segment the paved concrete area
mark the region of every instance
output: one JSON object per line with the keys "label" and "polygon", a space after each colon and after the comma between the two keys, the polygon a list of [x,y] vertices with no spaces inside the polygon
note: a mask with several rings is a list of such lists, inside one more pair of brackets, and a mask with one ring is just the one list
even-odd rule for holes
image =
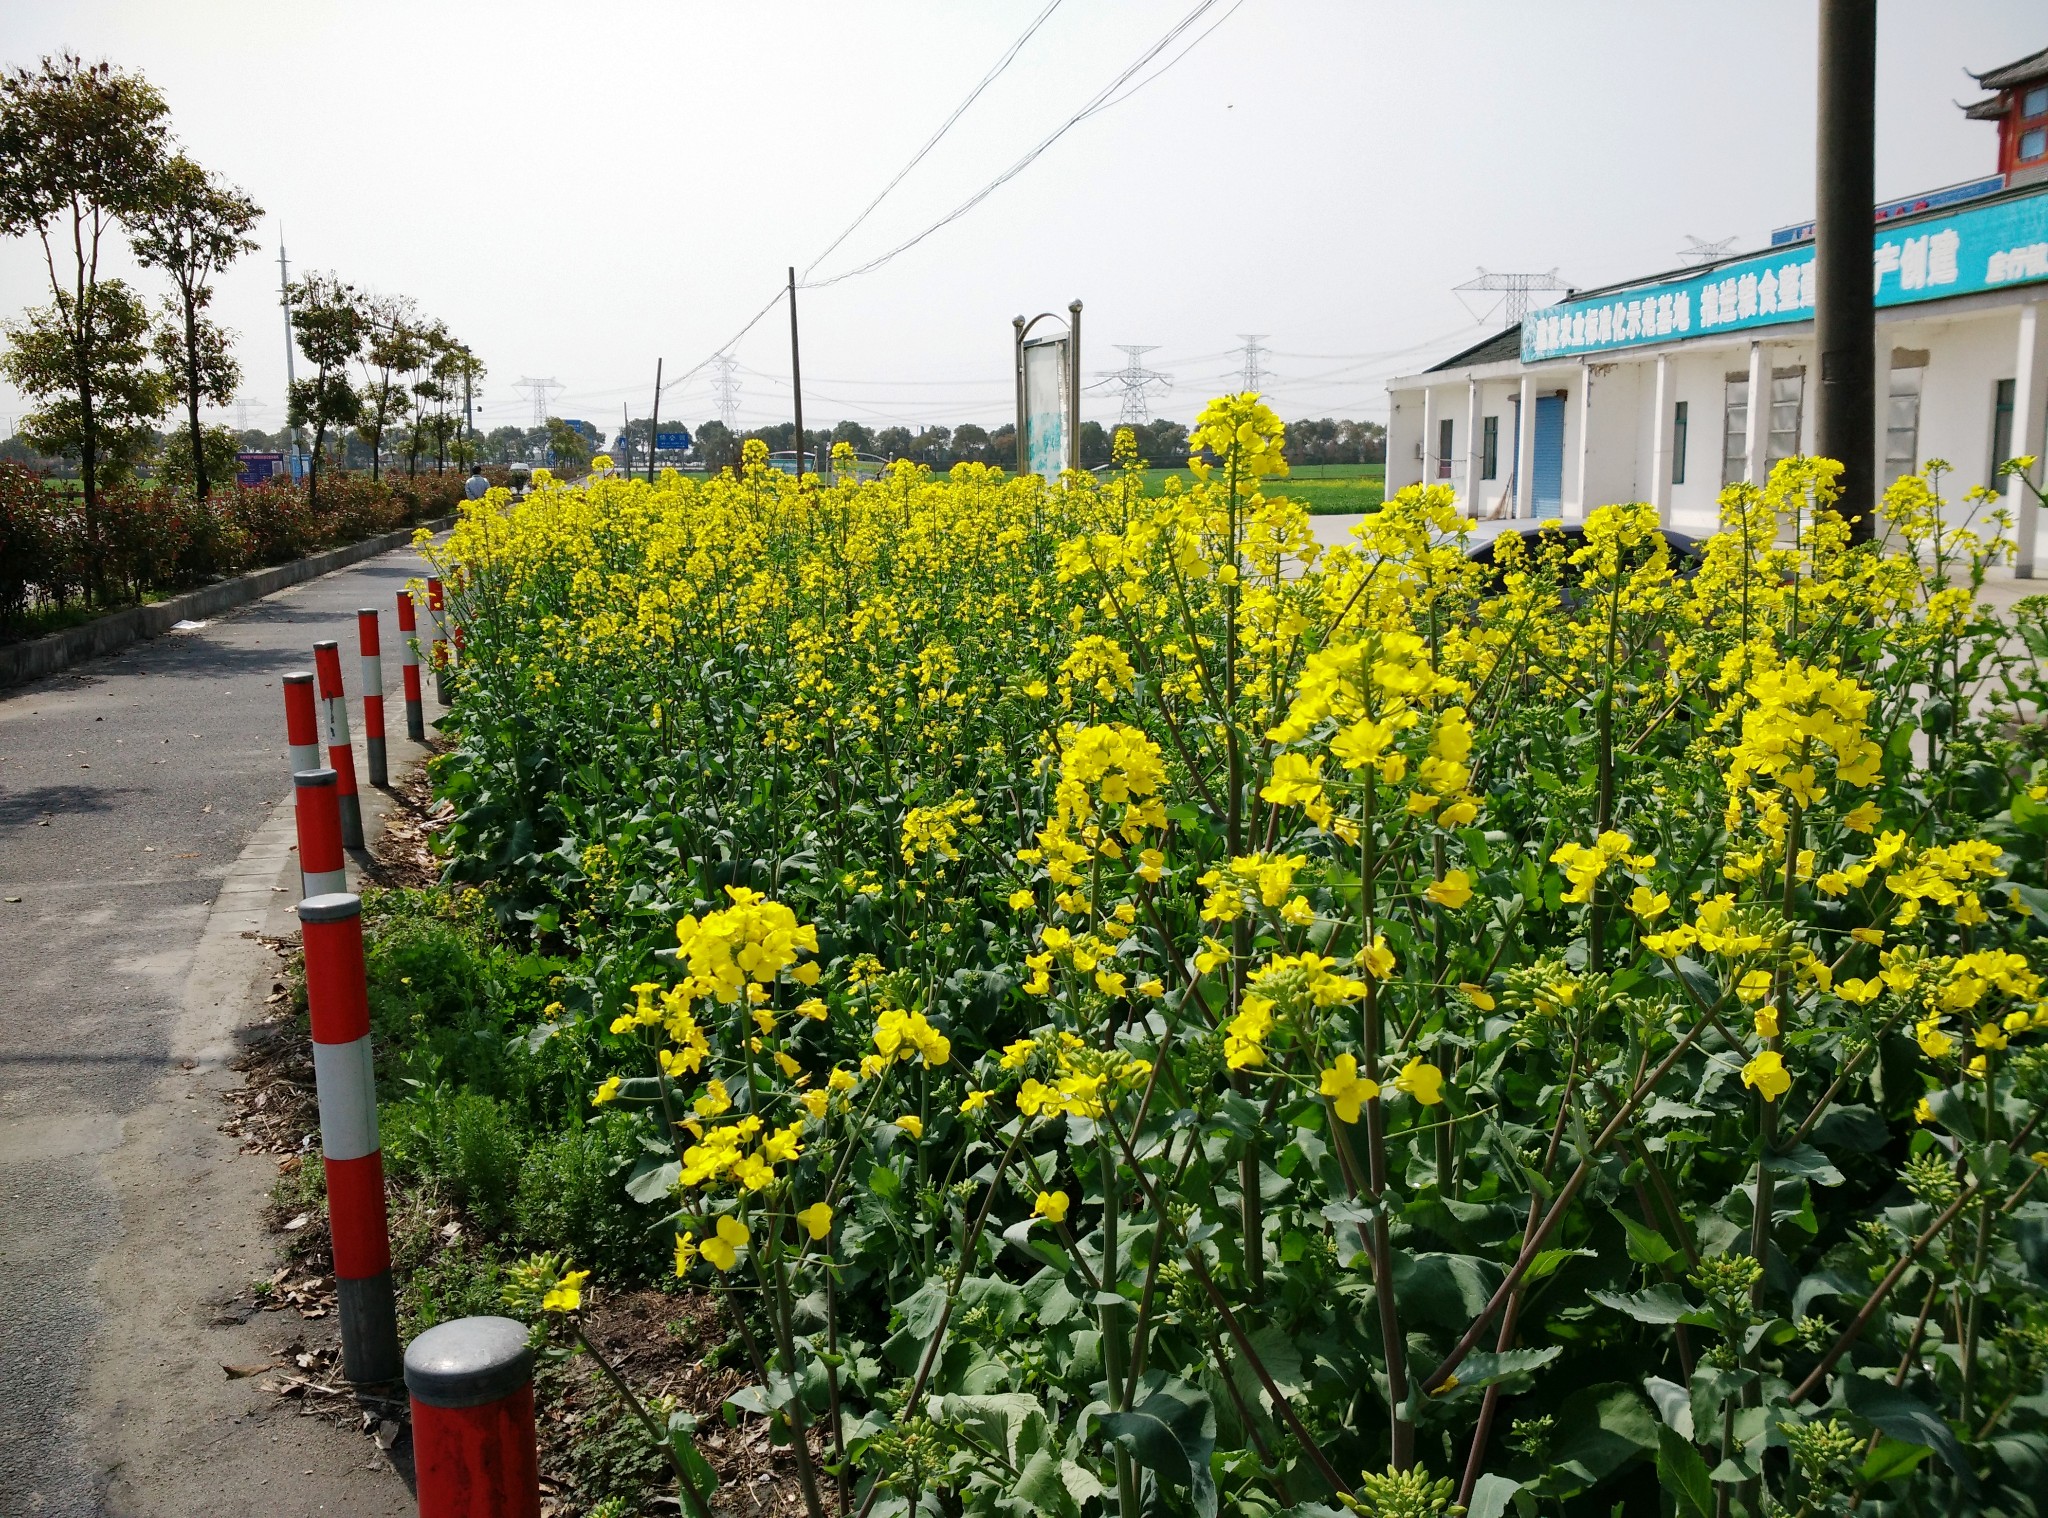
{"label": "paved concrete area", "polygon": [[[347,686],[356,697],[354,609],[382,611],[389,728],[402,736],[394,595],[424,564],[404,549],[268,598],[187,633],[174,634],[0,695],[0,1514],[402,1515],[414,1511],[409,1491],[368,1441],[334,1429],[221,1367],[262,1362],[267,1315],[239,1324],[219,1308],[275,1268],[274,1250],[257,1217],[275,1168],[217,1132],[236,1031],[258,1009],[275,961],[255,935],[289,929],[297,892],[279,676],[310,664],[315,639],[340,640]],[[350,701],[362,775],[360,703]],[[419,753],[398,738],[392,761]]]}

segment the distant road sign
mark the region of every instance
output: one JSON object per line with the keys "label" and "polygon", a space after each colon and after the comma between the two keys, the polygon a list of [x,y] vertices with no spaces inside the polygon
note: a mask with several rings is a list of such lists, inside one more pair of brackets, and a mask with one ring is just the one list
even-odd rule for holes
{"label": "distant road sign", "polygon": [[658,449],[669,450],[688,450],[692,445],[692,435],[686,430],[657,432],[655,444]]}

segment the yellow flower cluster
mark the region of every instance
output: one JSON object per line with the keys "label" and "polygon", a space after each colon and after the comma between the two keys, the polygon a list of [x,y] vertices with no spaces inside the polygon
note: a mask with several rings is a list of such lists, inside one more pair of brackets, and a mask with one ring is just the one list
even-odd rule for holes
{"label": "yellow flower cluster", "polygon": [[1108,1099],[1143,1085],[1152,1074],[1152,1063],[1115,1049],[1095,1050],[1074,1034],[1064,1032],[1044,1037],[1019,1040],[1006,1047],[1000,1063],[1005,1070],[1019,1070],[1038,1060],[1051,1080],[1025,1077],[1015,1098],[1019,1113],[1031,1119],[1062,1115],[1093,1119],[1103,1117]]}
{"label": "yellow flower cluster", "polygon": [[688,914],[676,924],[679,951],[689,970],[688,988],[696,995],[734,1003],[750,986],[766,988],[786,969],[799,984],[815,985],[820,975],[815,961],[798,964],[799,953],[818,951],[816,927],[799,923],[791,909],[746,887],[728,886],[726,892],[732,906],[708,913],[701,921]]}
{"label": "yellow flower cluster", "polygon": [[1628,833],[1610,830],[1599,834],[1591,845],[1570,841],[1559,846],[1550,858],[1563,869],[1569,888],[1561,899],[1568,903],[1587,903],[1603,876],[1617,865],[1633,870],[1648,870],[1656,864],[1655,854],[1633,852],[1634,841]]}
{"label": "yellow flower cluster", "polygon": [[901,826],[901,854],[905,864],[914,866],[921,857],[932,855],[947,861],[957,860],[960,856],[957,846],[960,828],[979,826],[984,818],[972,800],[956,799],[937,806],[912,808],[906,813]]}

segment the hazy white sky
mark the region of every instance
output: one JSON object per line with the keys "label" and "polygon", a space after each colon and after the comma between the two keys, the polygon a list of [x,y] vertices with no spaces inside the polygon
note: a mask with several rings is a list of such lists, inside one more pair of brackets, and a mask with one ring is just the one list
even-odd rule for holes
{"label": "hazy white sky", "polygon": [[[978,207],[877,272],[801,295],[807,425],[848,416],[872,425],[1003,421],[1011,415],[1010,318],[1082,301],[1089,379],[1122,363],[1113,343],[1158,344],[1146,362],[1174,378],[1152,410],[1185,418],[1238,375],[1240,333],[1266,333],[1269,393],[1284,415],[1385,416],[1385,378],[1424,366],[1499,324],[1480,298],[1450,291],[1476,269],[1549,270],[1582,287],[1668,268],[1687,235],[1762,244],[1772,226],[1809,217],[1813,201],[1814,8],[1809,0],[1679,3],[1495,0],[1218,0],[1185,38],[1226,20],[1152,83],[1075,129]],[[550,410],[616,428],[622,402],[644,417],[658,354],[672,376],[699,364],[846,227],[1044,7],[1046,0],[616,0],[570,5],[504,0],[16,0],[0,9],[0,63],[25,63],[64,47],[140,70],[166,94],[186,149],[264,204],[266,249],[224,276],[217,314],[239,333],[249,423],[280,425],[284,362],[275,248],[282,229],[296,271],[331,270],[361,286],[413,295],[489,364],[480,425],[531,420],[522,375],[563,381]],[[929,225],[1013,163],[1192,10],[1199,0],[1063,0],[1011,66],[817,276],[852,268]],[[2036,0],[1885,0],[1880,11],[1878,193],[1900,195],[1990,171],[1995,133],[1955,109],[1978,93],[1967,76],[2048,44],[2048,14]],[[788,326],[779,307],[738,344],[743,425],[788,416]],[[0,314],[47,298],[39,252],[0,243]],[[714,413],[708,370],[670,387],[662,411],[694,424]],[[1096,384],[1084,414],[1114,420],[1117,390]],[[0,389],[0,425],[23,405]]]}

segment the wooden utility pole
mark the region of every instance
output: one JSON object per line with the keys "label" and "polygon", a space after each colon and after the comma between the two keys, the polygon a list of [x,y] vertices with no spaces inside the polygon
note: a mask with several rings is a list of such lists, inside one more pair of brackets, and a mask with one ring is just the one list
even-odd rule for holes
{"label": "wooden utility pole", "polygon": [[[1843,464],[1838,509],[1850,524],[1852,542],[1874,538],[1876,506],[1875,333],[1871,266],[1874,189],[1874,95],[1877,0],[1819,0],[1815,261],[1815,332],[1820,378],[1816,423],[1816,452]],[[1768,369],[1762,381],[1767,393],[1749,396],[1750,407],[1770,406]]]}
{"label": "wooden utility pole", "polygon": [[647,472],[648,483],[653,484],[655,475],[655,456],[658,434],[659,406],[662,392],[662,358],[657,358],[657,374],[650,420],[650,439]]}
{"label": "wooden utility pole", "polygon": [[803,476],[805,445],[802,409],[795,274],[794,267],[790,266],[788,272],[788,299],[790,319],[795,436],[794,445],[796,478],[800,481]]}

